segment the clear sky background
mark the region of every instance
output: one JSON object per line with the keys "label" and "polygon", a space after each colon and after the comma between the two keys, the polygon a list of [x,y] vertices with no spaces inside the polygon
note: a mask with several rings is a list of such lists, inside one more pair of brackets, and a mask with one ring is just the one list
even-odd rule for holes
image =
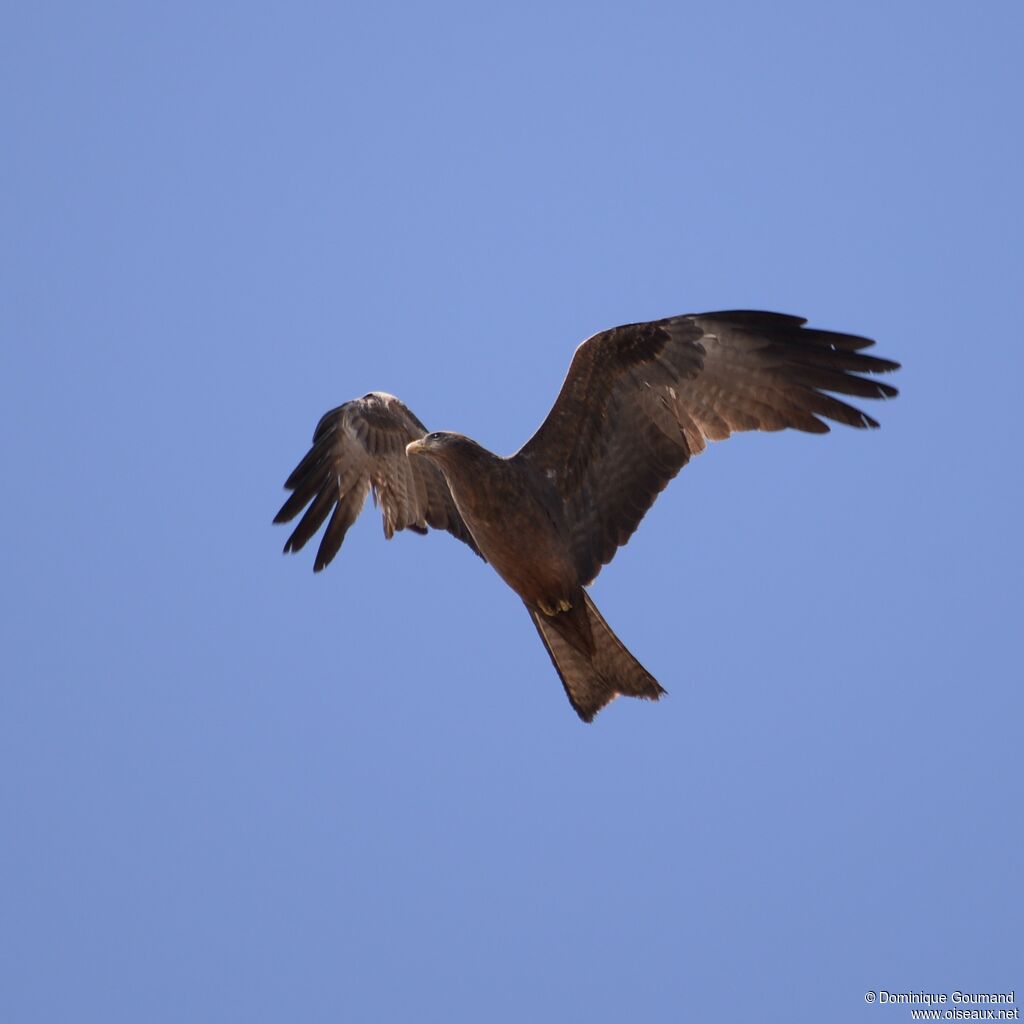
{"label": "clear sky background", "polygon": [[[40,2],[6,6],[1,33],[0,294],[3,483],[0,1017],[5,1022],[771,1020],[877,1022],[910,1019],[907,1009],[864,1005],[865,990],[1022,990],[1021,420],[1023,7],[1018,3],[333,4]],[[311,551],[286,559],[272,518],[322,411],[374,388],[398,393],[430,427],[462,430],[501,454],[515,451],[547,414],[577,342],[603,327],[687,311],[771,308],[879,339],[878,354],[903,361],[898,401],[870,404],[881,431],[740,436],[703,454],[673,483],[591,592],[613,628],[671,692],[659,706],[618,700],[589,728],[577,720],[516,596],[447,535],[383,537],[369,505],[330,570],[314,578]]]}

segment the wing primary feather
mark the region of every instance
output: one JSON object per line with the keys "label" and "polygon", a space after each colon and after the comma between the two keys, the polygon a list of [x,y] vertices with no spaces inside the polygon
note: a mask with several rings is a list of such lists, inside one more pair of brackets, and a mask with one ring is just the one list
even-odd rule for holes
{"label": "wing primary feather", "polygon": [[326,487],[319,491],[286,543],[284,549],[284,553],[298,552],[316,533],[326,520],[337,500],[336,492]]}
{"label": "wing primary feather", "polygon": [[329,564],[339,551],[347,531],[356,520],[364,504],[368,488],[368,482],[362,482],[357,486],[348,491],[336,506],[318,549],[313,568],[315,572],[319,572]]}

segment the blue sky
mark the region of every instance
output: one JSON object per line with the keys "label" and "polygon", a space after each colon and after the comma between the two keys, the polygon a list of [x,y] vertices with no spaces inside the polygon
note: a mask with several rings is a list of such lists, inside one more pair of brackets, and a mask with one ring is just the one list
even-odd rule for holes
{"label": "blue sky", "polygon": [[[906,1009],[864,1005],[865,990],[1021,990],[1020,383],[1022,376],[1021,5],[1008,3],[519,5],[125,4],[24,4],[3,13],[0,292],[4,553],[0,811],[0,1018],[6,1021],[453,1021],[906,1020]],[[328,571],[314,578],[311,553],[281,557],[286,531],[269,524],[321,412],[372,388],[398,393],[430,427],[462,430],[502,454],[516,450],[546,415],[577,342],[607,325],[735,306],[774,309],[879,339],[878,353],[902,361],[900,399],[874,408],[882,431],[738,437],[700,457],[673,483],[591,592],[613,628],[671,693],[659,706],[619,700],[588,728],[574,716],[519,601],[490,570],[448,536],[383,538],[369,508]]]}

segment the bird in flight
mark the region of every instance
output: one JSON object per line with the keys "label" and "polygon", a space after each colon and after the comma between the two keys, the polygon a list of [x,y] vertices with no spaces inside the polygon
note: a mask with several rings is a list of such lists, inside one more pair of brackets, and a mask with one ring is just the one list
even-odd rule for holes
{"label": "bird in flight", "polygon": [[523,601],[576,713],[586,722],[618,695],[657,700],[665,691],[612,632],[585,589],[630,537],[665,485],[709,442],[746,430],[828,432],[827,419],[858,428],[876,428],[877,421],[833,395],[894,398],[897,389],[867,376],[896,370],[900,364],[864,353],[874,342],[862,337],[809,328],[803,318],[767,312],[732,311],[686,315],[616,327],[596,334],[578,346],[556,402],[535,435],[514,455],[500,458],[461,433],[429,431],[397,397],[376,391],[326,412],[315,429],[312,446],[284,484],[292,492],[273,521],[287,523],[306,510],[283,550],[297,553],[331,516],[313,563],[317,573],[332,561],[370,492],[382,511],[384,532],[446,530],[486,560]]}

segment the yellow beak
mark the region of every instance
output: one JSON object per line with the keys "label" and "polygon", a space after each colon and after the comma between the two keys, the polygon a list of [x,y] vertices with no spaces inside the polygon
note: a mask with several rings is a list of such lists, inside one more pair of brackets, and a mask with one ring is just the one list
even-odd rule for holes
{"label": "yellow beak", "polygon": [[418,439],[409,443],[406,447],[406,451],[407,455],[411,455],[420,453],[427,447],[424,443],[422,439]]}

